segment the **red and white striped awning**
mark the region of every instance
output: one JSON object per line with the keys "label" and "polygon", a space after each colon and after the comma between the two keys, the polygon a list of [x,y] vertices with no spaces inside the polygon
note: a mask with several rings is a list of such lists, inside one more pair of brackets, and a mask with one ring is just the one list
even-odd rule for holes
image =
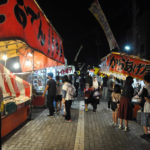
{"label": "red and white striped awning", "polygon": [[20,78],[16,76],[12,73],[6,68],[1,64],[0,65],[0,85],[3,91],[3,97],[10,96],[16,96],[14,97],[24,96],[31,97],[32,93],[32,88],[31,84]]}

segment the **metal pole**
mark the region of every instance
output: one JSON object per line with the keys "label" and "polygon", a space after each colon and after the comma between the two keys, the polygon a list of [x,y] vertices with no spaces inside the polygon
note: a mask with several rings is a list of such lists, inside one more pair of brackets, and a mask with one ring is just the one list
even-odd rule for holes
{"label": "metal pole", "polygon": [[[34,51],[32,51],[32,92],[33,90],[33,81],[34,67]],[[32,109],[33,105],[32,107],[33,96],[31,96],[31,100],[30,109],[30,118],[29,118],[31,121],[32,117]]]}

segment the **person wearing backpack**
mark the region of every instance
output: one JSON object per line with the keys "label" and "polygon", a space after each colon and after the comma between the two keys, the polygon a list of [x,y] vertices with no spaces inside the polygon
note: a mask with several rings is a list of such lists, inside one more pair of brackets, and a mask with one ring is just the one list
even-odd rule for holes
{"label": "person wearing backpack", "polygon": [[69,84],[69,80],[67,76],[65,75],[63,78],[62,94],[62,101],[65,105],[66,114],[65,116],[65,120],[68,122],[72,122],[71,117],[71,107],[72,101],[74,98],[75,92],[76,92],[74,87],[70,82]]}

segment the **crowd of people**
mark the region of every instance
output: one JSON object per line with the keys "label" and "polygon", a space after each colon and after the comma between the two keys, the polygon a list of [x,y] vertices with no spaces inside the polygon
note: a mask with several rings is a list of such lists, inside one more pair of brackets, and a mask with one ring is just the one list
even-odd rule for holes
{"label": "crowd of people", "polygon": [[[67,122],[71,122],[71,105],[74,98],[79,96],[83,98],[85,103],[85,112],[89,111],[88,110],[88,105],[92,105],[93,109],[93,112],[96,112],[97,106],[100,102],[100,100],[107,101],[108,105],[108,110],[112,109],[112,126],[121,129],[119,130],[129,131],[129,120],[132,120],[133,112],[133,106],[132,99],[135,94],[135,91],[132,85],[133,83],[133,78],[130,76],[127,77],[125,81],[114,78],[112,75],[103,77],[100,81],[97,76],[90,76],[88,72],[85,76],[80,75],[80,77],[76,74],[69,79],[67,75],[60,79],[60,77],[56,77],[56,82],[53,78],[53,73],[48,73],[49,80],[43,94],[44,97],[47,90],[48,91],[47,98],[47,107],[49,108],[49,112],[48,116],[53,116],[55,111],[59,112],[63,106],[65,107],[64,112],[64,117]],[[144,133],[141,137],[144,138],[150,138],[150,134],[148,132],[148,127],[150,127],[150,73],[147,73],[144,77],[145,86],[141,92],[136,92],[141,98],[141,102],[140,104],[142,112],[141,113],[141,123],[143,127]],[[56,111],[54,108],[54,99],[56,102]]]}
{"label": "crowd of people", "polygon": [[[63,106],[65,107],[64,112],[65,119],[67,122],[71,122],[71,110],[70,112],[72,102],[75,98],[79,96],[84,97],[85,101],[85,110],[87,113],[88,109],[88,104],[90,103],[93,107],[93,112],[96,112],[97,106],[98,102],[99,104],[100,94],[99,90],[100,92],[99,84],[95,75],[93,78],[87,73],[85,78],[82,76],[81,78],[77,77],[77,74],[75,74],[74,79],[65,75],[65,76],[61,78],[58,76],[56,76],[56,82],[53,78],[53,74],[52,73],[48,73],[48,81],[43,94],[43,97],[45,97],[47,91],[47,106],[49,110],[49,112],[48,116],[54,116],[54,113],[57,112],[61,111]],[[54,107],[54,103],[56,100],[56,110]],[[61,81],[62,79],[62,83]]]}
{"label": "crowd of people", "polygon": [[[106,75],[103,79],[102,94],[102,98],[107,100],[108,104],[108,109],[110,109],[111,107],[112,113],[112,125],[113,127],[117,127],[122,130],[127,131],[129,131],[129,127],[128,122],[133,119],[133,113],[134,103],[132,103],[132,99],[135,95],[136,94],[140,97],[141,101],[139,105],[140,105],[141,109],[141,124],[143,127],[144,134],[140,136],[142,137],[140,138],[150,138],[150,133],[149,135],[148,129],[150,126],[150,73],[146,73],[143,80],[145,85],[142,89],[137,92],[137,89],[134,89],[132,85],[133,85],[133,78],[130,76],[126,77],[126,79],[124,82],[117,80],[119,79],[115,80],[112,76],[107,77]],[[118,124],[118,119],[120,120]]]}

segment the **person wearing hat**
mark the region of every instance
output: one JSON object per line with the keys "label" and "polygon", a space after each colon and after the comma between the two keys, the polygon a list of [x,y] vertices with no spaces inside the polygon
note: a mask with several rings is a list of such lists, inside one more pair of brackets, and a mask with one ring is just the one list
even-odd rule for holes
{"label": "person wearing hat", "polygon": [[49,110],[49,115],[47,116],[53,116],[54,114],[54,110],[55,112],[54,108],[53,103],[56,96],[56,83],[54,79],[53,81],[53,73],[48,73],[48,79],[49,79],[47,83],[46,87],[42,96],[44,97],[47,90],[48,90],[47,101],[47,106]]}

